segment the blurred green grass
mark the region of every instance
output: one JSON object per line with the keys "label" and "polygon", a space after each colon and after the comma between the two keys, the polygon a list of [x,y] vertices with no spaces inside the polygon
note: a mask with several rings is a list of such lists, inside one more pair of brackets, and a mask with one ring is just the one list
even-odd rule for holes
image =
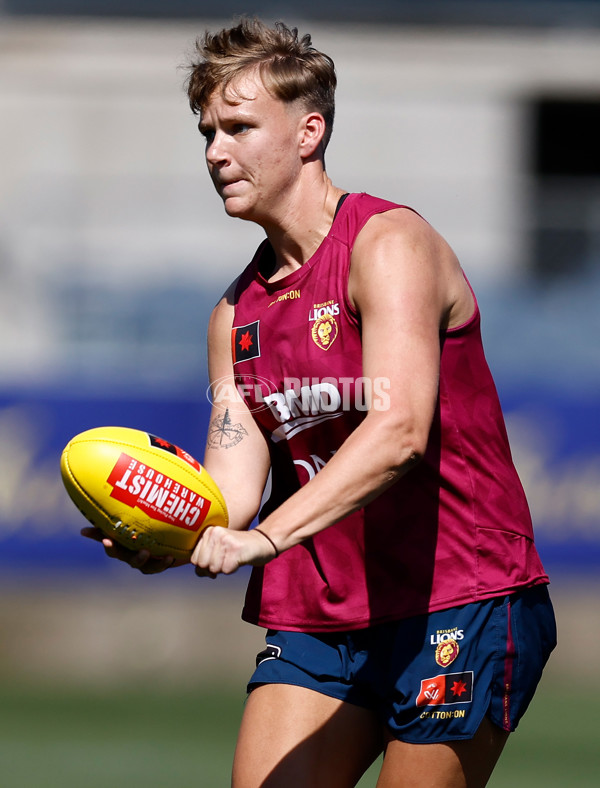
{"label": "blurred green grass", "polygon": [[[243,687],[209,686],[185,693],[181,690],[154,692],[138,688],[134,691],[35,688],[6,684],[0,688],[0,761],[3,765],[1,784],[6,788],[102,788],[116,784],[127,788],[228,788],[230,765],[244,702]],[[543,688],[515,735],[511,738],[489,788],[562,788],[567,785],[589,788],[598,786],[598,691],[577,690],[560,692]],[[377,764],[362,779],[359,788],[374,788],[376,780]]]}

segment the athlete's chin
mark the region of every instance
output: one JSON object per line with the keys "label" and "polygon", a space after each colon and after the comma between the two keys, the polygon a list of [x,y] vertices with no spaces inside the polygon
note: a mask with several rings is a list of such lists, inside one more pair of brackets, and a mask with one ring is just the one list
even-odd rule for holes
{"label": "athlete's chin", "polygon": [[253,216],[252,208],[248,205],[246,201],[236,197],[224,197],[223,200],[225,210],[228,216],[241,219],[252,220]]}

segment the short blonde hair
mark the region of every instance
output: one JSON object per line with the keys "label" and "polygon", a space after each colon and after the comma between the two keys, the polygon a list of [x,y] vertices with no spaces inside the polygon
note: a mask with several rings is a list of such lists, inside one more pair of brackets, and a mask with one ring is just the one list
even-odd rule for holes
{"label": "short blonde hair", "polygon": [[275,98],[287,103],[299,101],[307,111],[317,111],[324,117],[326,128],[322,144],[325,149],[332,133],[335,110],[335,91],[337,82],[334,63],[330,57],[313,48],[309,33],[300,38],[296,28],[290,28],[280,21],[269,27],[257,19],[242,19],[237,26],[214,33],[208,32],[196,41],[196,60],[191,62],[186,87],[191,109],[196,114],[201,114],[211,95],[218,89],[224,93],[233,80],[249,69],[257,68],[265,87]]}

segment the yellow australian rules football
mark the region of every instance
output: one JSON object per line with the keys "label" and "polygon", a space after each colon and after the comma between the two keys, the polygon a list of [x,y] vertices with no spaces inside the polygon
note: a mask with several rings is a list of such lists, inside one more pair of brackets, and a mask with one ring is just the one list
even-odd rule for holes
{"label": "yellow australian rules football", "polygon": [[207,526],[228,526],[228,516],[226,503],[216,483],[200,463],[185,451],[167,441],[152,434],[132,428],[103,426],[85,431],[72,438],[61,453],[61,471],[63,482],[71,499],[86,518],[108,536],[127,548],[134,550],[147,549],[154,556],[171,555],[178,559],[188,560],[202,531]]}

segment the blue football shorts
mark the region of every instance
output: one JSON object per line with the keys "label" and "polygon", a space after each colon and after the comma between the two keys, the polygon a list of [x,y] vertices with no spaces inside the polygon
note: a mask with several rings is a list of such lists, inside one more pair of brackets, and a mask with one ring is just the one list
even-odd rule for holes
{"label": "blue football shorts", "polygon": [[331,633],[308,633],[267,630],[266,649],[257,655],[257,666],[248,685],[248,692],[263,684],[280,683],[300,686],[373,710],[396,739],[412,743],[431,743],[472,738],[486,714],[497,726],[507,731],[514,730],[531,701],[545,664],[556,643],[556,625],[547,587],[540,585],[505,596],[359,630]]}

